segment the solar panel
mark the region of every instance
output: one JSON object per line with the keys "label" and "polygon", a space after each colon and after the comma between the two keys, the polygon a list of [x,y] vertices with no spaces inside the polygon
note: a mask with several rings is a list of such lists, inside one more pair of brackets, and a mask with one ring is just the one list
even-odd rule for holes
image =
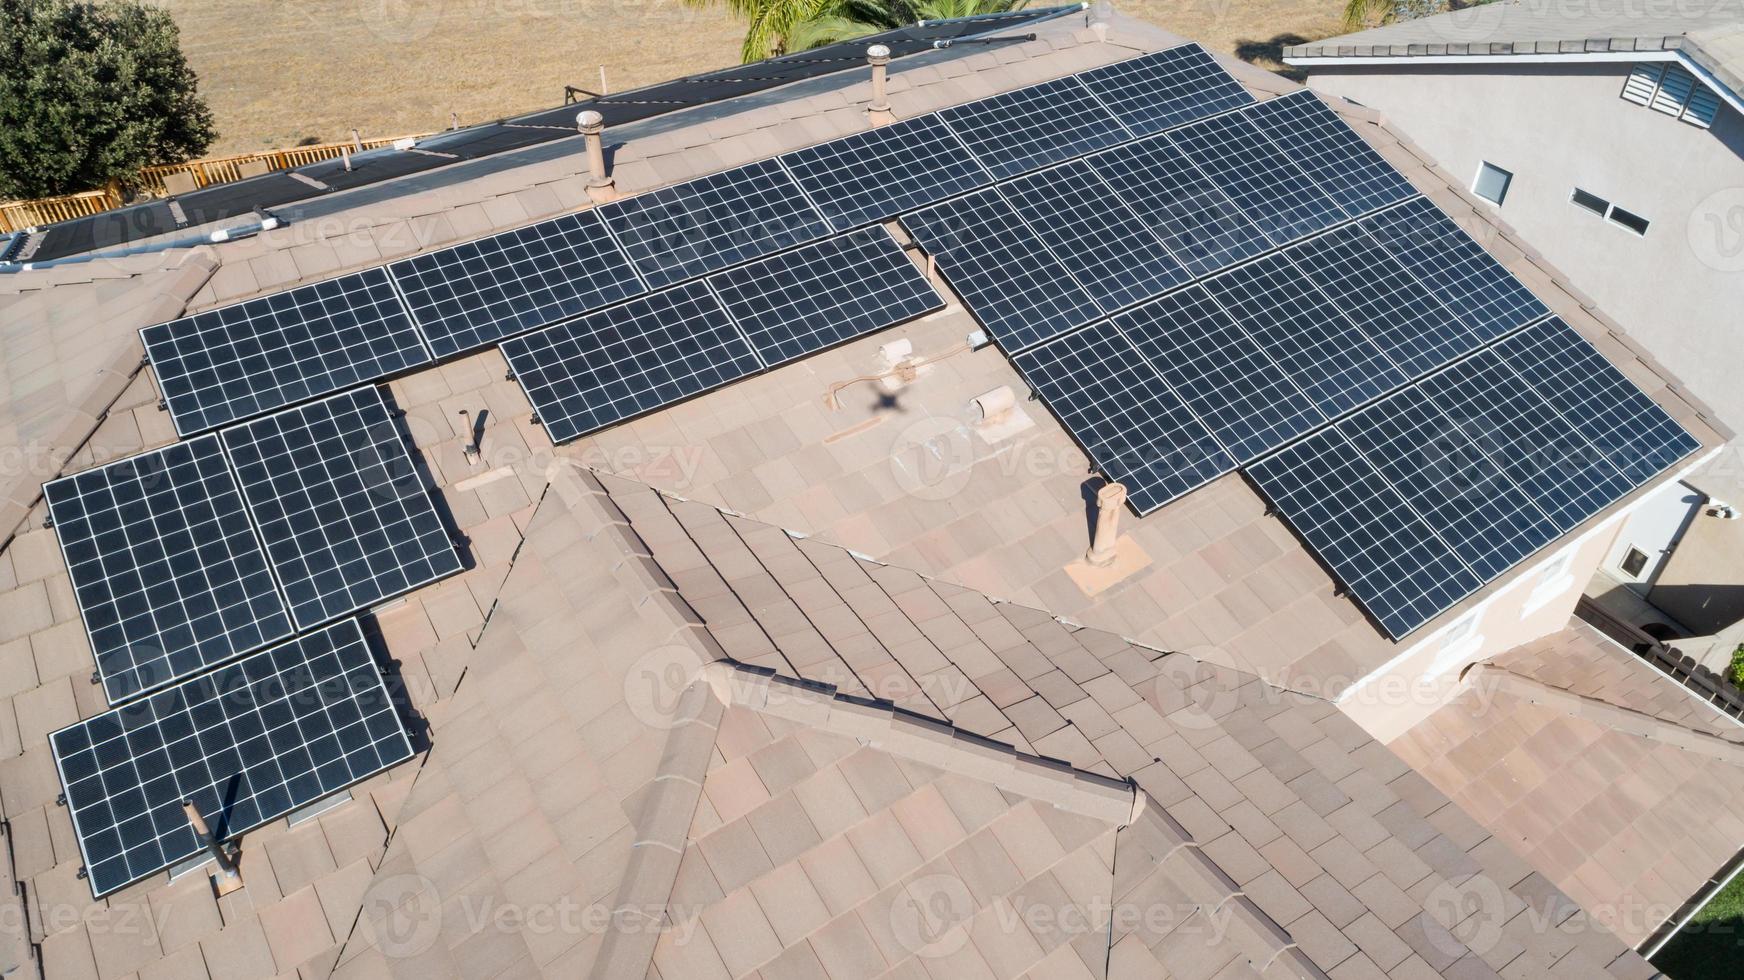
{"label": "solar panel", "polygon": [[1235,463],[1124,335],[1105,321],[1013,357],[1013,362],[1106,477],[1128,487],[1128,502],[1140,515],[1151,511],[1233,469]]}
{"label": "solar panel", "polygon": [[901,217],[902,224],[933,257],[950,286],[1007,352],[1017,351],[1092,320],[1100,313],[1087,291],[1074,280],[1064,265],[1050,254],[1040,238],[1015,213],[994,188],[990,188]]}
{"label": "solar panel", "polygon": [[1249,460],[1325,422],[1311,401],[1203,289],[1196,285],[1136,308],[1113,319],[1237,462]]}
{"label": "solar panel", "polygon": [[1390,637],[1399,640],[1479,587],[1482,583],[1334,426],[1320,430],[1245,468],[1249,477],[1340,582]]}
{"label": "solar panel", "polygon": [[389,268],[436,355],[443,358],[606,305],[642,291],[641,282],[607,231],[598,212],[587,210],[393,263]]}
{"label": "solar panel", "polygon": [[268,557],[288,599],[297,628],[304,630],[461,570],[457,550],[422,481],[379,388],[367,386],[223,430],[221,434]]}
{"label": "solar panel", "polygon": [[1546,398],[1576,428],[1637,487],[1700,447],[1700,443],[1560,318],[1554,317],[1499,342],[1497,348],[1507,363]]}
{"label": "solar panel", "polygon": [[999,189],[1006,200],[1104,311],[1112,312],[1165,291],[1190,279],[1190,275],[1143,223],[1083,161],[1071,161],[1061,166],[1005,182]]}
{"label": "solar panel", "polygon": [[945,304],[924,275],[884,229],[873,226],[717,274],[708,280],[726,309],[766,365],[773,366],[940,309]]}
{"label": "solar panel", "polygon": [[1253,102],[1253,97],[1196,42],[1079,73],[1079,77],[1134,134],[1147,135],[1187,121]]}
{"label": "solar panel", "polygon": [[1419,376],[1477,347],[1480,339],[1463,325],[1434,298],[1416,277],[1390,257],[1356,225],[1347,225],[1287,249],[1286,254],[1410,376]]}
{"label": "solar panel", "polygon": [[1487,341],[1549,314],[1549,310],[1532,293],[1431,202],[1420,198],[1365,218],[1360,224],[1388,251],[1415,275],[1480,337]]}
{"label": "solar panel", "polygon": [[790,153],[780,159],[837,231],[887,219],[991,182],[988,174],[937,115],[927,115],[858,133]]}
{"label": "solar panel", "polygon": [[1465,432],[1437,409],[1427,392],[1412,386],[1341,421],[1337,427],[1482,581],[1490,581],[1558,536],[1561,531]]}
{"label": "solar panel", "polygon": [[1066,77],[941,110],[939,115],[995,178],[1007,177],[1126,140],[1130,137],[1124,127],[1097,101],[1077,78]]}
{"label": "solar panel", "polygon": [[502,343],[501,351],[552,441],[558,444],[757,372],[762,366],[753,350],[704,282],[691,282]]}
{"label": "solar panel", "polygon": [[42,488],[108,702],[112,704],[291,635],[291,624],[216,436],[205,435],[50,482]]}
{"label": "solar panel", "polygon": [[1327,418],[1334,418],[1410,380],[1282,254],[1271,254],[1203,281],[1203,285],[1307,395]]}
{"label": "solar panel", "polygon": [[1560,531],[1568,531],[1633,489],[1631,483],[1556,411],[1554,407],[1503,362],[1500,353],[1489,347],[1419,382],[1445,415],[1457,423],[1555,522]]}
{"label": "solar panel", "polygon": [[373,268],[354,274],[315,283],[142,329],[141,337],[177,433],[185,436],[433,361],[383,269]]}
{"label": "solar panel", "polygon": [[356,620],[346,620],[49,734],[49,738],[91,891],[96,898],[201,853],[202,848],[181,806],[191,800],[217,838],[228,840],[413,757],[412,748]]}
{"label": "solar panel", "polygon": [[1285,157],[1243,112],[1199,121],[1169,132],[1165,137],[1178,147],[1276,244],[1283,244],[1332,225],[1346,218],[1344,211],[1299,168]]}
{"label": "solar panel", "polygon": [[1271,245],[1257,227],[1178,149],[1161,136],[1115,148],[1088,158],[1094,168],[1170,249],[1171,253],[1196,275],[1203,275],[1266,251]]}
{"label": "solar panel", "polygon": [[1310,90],[1302,90],[1258,104],[1244,113],[1296,164],[1351,215],[1359,215],[1416,195],[1415,188],[1323,101]]}
{"label": "solar panel", "polygon": [[650,289],[656,289],[827,235],[830,229],[785,170],[775,160],[764,160],[610,203],[596,209]]}

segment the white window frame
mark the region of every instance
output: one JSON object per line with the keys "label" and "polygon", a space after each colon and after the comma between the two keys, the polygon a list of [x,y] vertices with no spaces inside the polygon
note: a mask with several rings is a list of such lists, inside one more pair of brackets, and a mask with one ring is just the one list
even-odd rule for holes
{"label": "white window frame", "polygon": [[[1613,201],[1579,186],[1573,186],[1567,201],[1581,212],[1600,218],[1608,225],[1624,231],[1637,238],[1645,238],[1647,230],[1638,230],[1614,218],[1614,212],[1620,210],[1645,222],[1650,230],[1654,221],[1631,210],[1622,208]],[[1583,193],[1604,204],[1603,213],[1596,212],[1576,200],[1576,195]]]}
{"label": "white window frame", "polygon": [[[1472,181],[1470,189],[1473,195],[1495,207],[1501,207],[1510,192],[1515,173],[1512,171],[1486,160],[1481,160]],[[1493,170],[1505,176],[1500,197],[1495,199],[1491,199],[1479,191],[1480,182],[1487,170]]]}

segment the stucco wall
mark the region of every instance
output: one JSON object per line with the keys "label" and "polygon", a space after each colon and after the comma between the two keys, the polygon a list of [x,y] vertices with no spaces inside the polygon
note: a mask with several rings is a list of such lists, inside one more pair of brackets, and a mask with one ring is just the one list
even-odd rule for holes
{"label": "stucco wall", "polygon": [[[1592,63],[1567,65],[1310,67],[1310,86],[1376,109],[1469,187],[1483,159],[1514,172],[1514,180],[1499,214],[1678,375],[1734,429],[1744,431],[1744,173],[1744,120],[1724,104],[1712,129],[1707,131],[1619,98],[1628,63]],[[1578,185],[1652,221],[1646,237],[1635,235],[1569,203],[1570,190]]]}

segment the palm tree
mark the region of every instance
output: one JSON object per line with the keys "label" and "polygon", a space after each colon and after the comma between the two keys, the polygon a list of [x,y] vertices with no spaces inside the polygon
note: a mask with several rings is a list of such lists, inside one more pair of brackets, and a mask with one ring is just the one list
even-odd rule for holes
{"label": "palm tree", "polygon": [[747,32],[742,48],[742,60],[747,63],[779,54],[805,50],[899,27],[921,20],[936,20],[1020,9],[1028,0],[684,0],[694,7],[725,5],[729,11],[747,20]]}

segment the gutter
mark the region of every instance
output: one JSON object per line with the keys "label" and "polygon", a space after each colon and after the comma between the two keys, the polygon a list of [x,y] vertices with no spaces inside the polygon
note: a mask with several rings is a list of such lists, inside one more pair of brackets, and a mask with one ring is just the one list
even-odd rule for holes
{"label": "gutter", "polygon": [[1732,857],[1707,884],[1704,888],[1689,900],[1682,909],[1666,919],[1636,950],[1649,961],[1656,956],[1721,892],[1744,871],[1744,849]]}

